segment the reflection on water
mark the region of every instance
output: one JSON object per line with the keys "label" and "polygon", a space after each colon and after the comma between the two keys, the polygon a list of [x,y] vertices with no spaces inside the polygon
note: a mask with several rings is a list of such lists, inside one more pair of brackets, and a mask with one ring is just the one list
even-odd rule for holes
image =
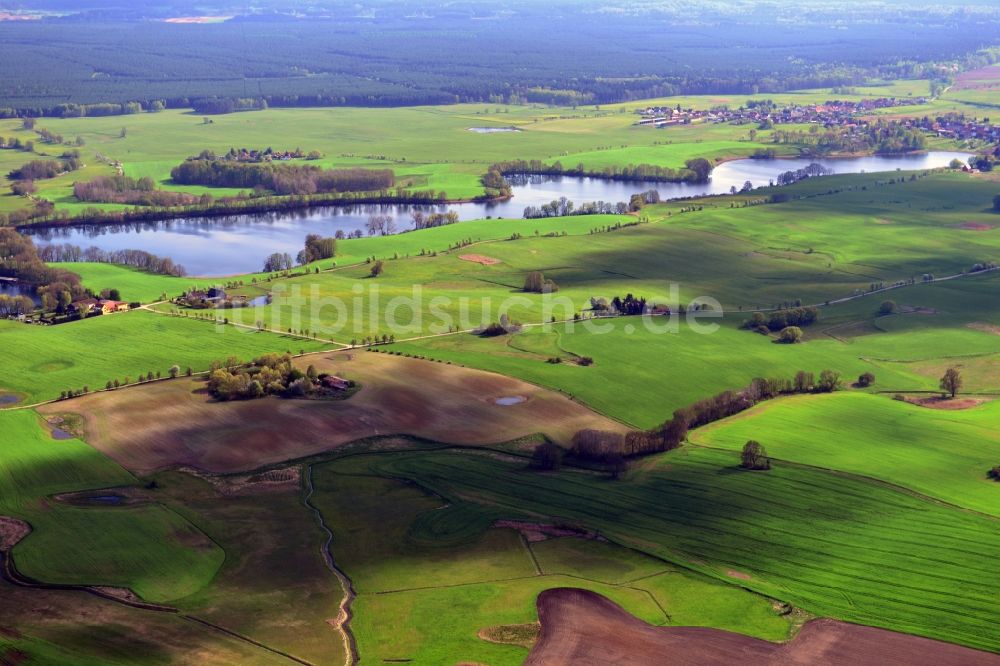
{"label": "reflection on water", "polygon": [[31,287],[17,282],[5,280],[0,280],[0,294],[4,294],[10,296],[16,296],[21,295],[30,297],[37,304],[41,303],[39,297]]}
{"label": "reflection on water", "polygon": [[719,165],[713,172],[710,182],[701,184],[609,181],[601,179],[570,177],[531,177],[516,179],[512,199],[501,202],[459,204],[448,206],[387,206],[373,205],[317,208],[261,214],[206,218],[190,218],[166,221],[34,230],[29,232],[39,242],[65,242],[84,247],[95,246],[105,250],[138,249],[169,257],[186,268],[190,275],[217,276],[259,271],[266,257],[273,252],[286,252],[295,257],[308,233],[332,237],[339,231],[347,234],[364,229],[370,215],[391,215],[400,231],[412,228],[411,215],[414,211],[433,212],[457,211],[460,221],[487,218],[521,218],[526,207],[539,206],[564,197],[577,203],[602,201],[614,203],[628,200],[633,193],[656,188],[663,199],[727,193],[733,185],[740,189],[747,180],[755,186],[766,185],[784,171],[801,169],[814,160],[838,173],[853,173],[933,168],[945,166],[954,158],[967,159],[967,154],[938,151],[916,156],[885,157],[879,156],[846,159],[736,160]]}

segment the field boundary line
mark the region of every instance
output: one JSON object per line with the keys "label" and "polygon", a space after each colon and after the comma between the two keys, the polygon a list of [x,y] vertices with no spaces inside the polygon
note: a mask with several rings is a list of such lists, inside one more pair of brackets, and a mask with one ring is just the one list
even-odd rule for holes
{"label": "field boundary line", "polygon": [[270,652],[281,656],[305,666],[315,666],[310,662],[299,658],[267,645],[234,631],[195,616],[181,613],[180,617],[187,620],[194,622],[248,643]]}

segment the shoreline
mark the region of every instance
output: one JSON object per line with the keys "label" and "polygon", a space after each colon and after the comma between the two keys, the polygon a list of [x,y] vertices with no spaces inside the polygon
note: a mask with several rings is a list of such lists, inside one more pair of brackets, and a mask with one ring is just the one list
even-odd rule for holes
{"label": "shoreline", "polygon": [[[209,207],[145,210],[135,207],[117,211],[97,211],[93,213],[12,225],[18,232],[73,227],[97,227],[121,224],[152,223],[188,218],[207,219],[289,212],[322,208],[348,208],[354,206],[417,206],[431,208],[468,204],[489,204],[509,201],[515,195],[469,197],[452,199],[431,199],[425,196],[381,196],[361,195],[351,198],[351,193],[329,195],[297,195],[271,196],[243,199],[225,199]],[[923,150],[903,153],[837,153],[821,156],[776,156],[772,158],[755,158],[748,156],[723,157],[714,163],[708,179],[703,183],[687,181],[609,176],[599,172],[587,173],[545,171],[531,172],[519,171],[504,175],[586,178],[610,182],[645,184],[665,183],[698,185],[710,183],[715,170],[721,165],[742,160],[763,163],[798,160],[844,160],[870,158],[900,158],[924,156],[937,151]],[[692,195],[688,197],[672,197],[670,200],[692,198],[706,195]],[[242,204],[234,209],[225,204],[235,202]],[[958,152],[971,156],[975,154],[962,151],[940,151],[945,152]]]}

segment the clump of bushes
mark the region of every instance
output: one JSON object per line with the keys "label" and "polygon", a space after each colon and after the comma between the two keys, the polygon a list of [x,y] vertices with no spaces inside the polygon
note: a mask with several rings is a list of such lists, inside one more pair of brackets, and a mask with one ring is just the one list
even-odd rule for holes
{"label": "clump of bushes", "polygon": [[500,317],[498,322],[491,323],[484,327],[477,329],[474,333],[482,337],[495,337],[520,331],[522,327],[520,323],[511,321],[507,315],[503,313]]}
{"label": "clump of bushes", "polygon": [[874,384],[876,379],[874,374],[870,372],[865,372],[859,376],[857,383],[858,388],[865,388],[870,386]]}
{"label": "clump of bushes", "polygon": [[803,336],[803,332],[801,328],[797,326],[789,326],[781,330],[777,342],[784,344],[792,344],[801,343]]}
{"label": "clump of bushes", "polygon": [[347,397],[356,386],[354,382],[341,380],[325,373],[320,375],[312,365],[304,372],[293,366],[289,354],[281,355],[273,353],[256,358],[246,366],[233,356],[223,363],[213,361],[208,383],[208,391],[216,399],[222,401],[256,399],[271,395],[293,398]]}
{"label": "clump of bushes", "polygon": [[750,319],[744,322],[742,328],[766,334],[774,332],[779,332],[790,327],[804,327],[812,325],[819,320],[819,309],[812,306],[806,306],[780,310],[766,314],[762,312],[754,312]]}
{"label": "clump of bushes", "polygon": [[996,481],[1000,482],[1000,464],[991,469],[987,472],[987,476],[992,479]]}
{"label": "clump of bushes", "polygon": [[523,290],[530,293],[553,293],[558,291],[558,286],[551,280],[547,280],[541,272],[537,271],[532,271],[526,277]]}

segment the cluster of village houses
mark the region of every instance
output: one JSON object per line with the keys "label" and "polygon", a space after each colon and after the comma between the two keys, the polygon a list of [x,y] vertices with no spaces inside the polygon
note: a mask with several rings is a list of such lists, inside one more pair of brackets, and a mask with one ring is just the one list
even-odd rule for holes
{"label": "cluster of village houses", "polygon": [[[744,124],[796,124],[813,123],[828,126],[855,126],[859,117],[882,109],[925,104],[928,98],[896,98],[891,97],[865,99],[857,101],[831,101],[817,105],[797,105],[779,106],[763,103],[738,108],[718,107],[706,110],[687,109],[655,106],[638,110],[641,119],[635,124],[660,128],[700,122]],[[901,119],[903,124],[957,140],[979,140],[991,143],[1000,142],[1000,126],[991,124],[988,118],[980,120],[968,118],[959,114],[948,114],[944,116]]]}
{"label": "cluster of village houses", "polygon": [[107,299],[91,298],[86,298],[71,303],[68,307],[69,314],[77,314],[84,316],[100,311],[104,315],[128,311],[131,306],[125,302]]}
{"label": "cluster of village houses", "polygon": [[251,298],[241,295],[228,295],[224,288],[215,286],[207,289],[189,289],[178,301],[191,307],[204,308],[232,308],[245,307],[251,304]]}
{"label": "cluster of village houses", "polygon": [[239,149],[232,149],[225,155],[225,159],[233,161],[253,163],[271,161],[284,161],[301,158],[305,156],[303,152],[299,149],[291,151],[275,151],[270,148],[263,150],[258,150],[241,148]]}

